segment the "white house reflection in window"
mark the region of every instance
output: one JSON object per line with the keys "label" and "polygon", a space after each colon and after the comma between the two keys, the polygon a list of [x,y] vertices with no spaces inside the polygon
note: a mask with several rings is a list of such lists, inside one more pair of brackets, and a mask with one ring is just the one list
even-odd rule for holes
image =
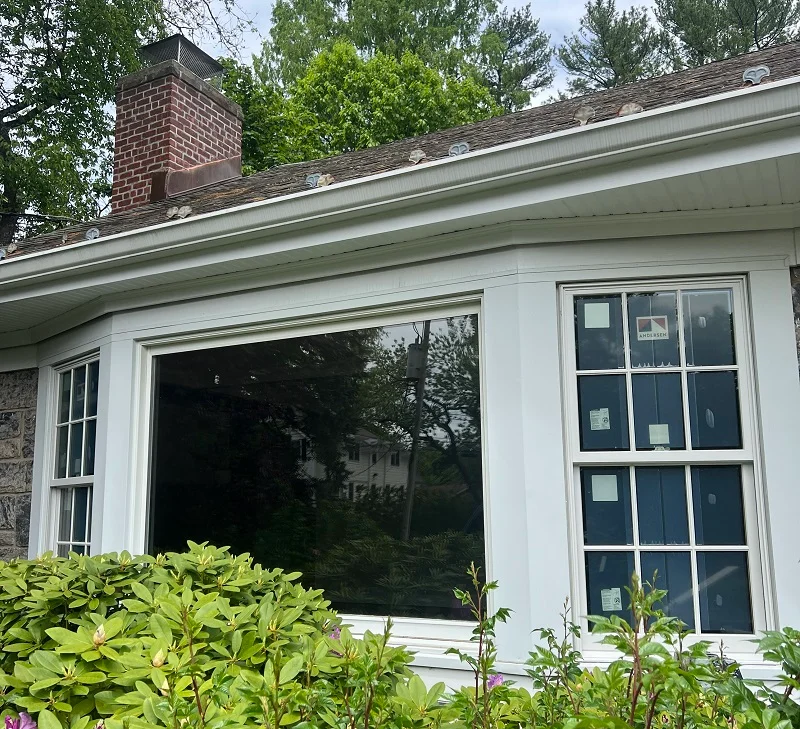
{"label": "white house reflection in window", "polygon": [[471,315],[404,325],[354,330],[156,356],[149,541],[152,552],[182,549],[188,539],[230,546],[236,552],[250,552],[263,566],[302,571],[304,584],[325,589],[335,608],[350,613],[462,619],[468,617],[453,596],[452,587],[463,586],[469,563],[484,564],[483,512],[477,315]]}

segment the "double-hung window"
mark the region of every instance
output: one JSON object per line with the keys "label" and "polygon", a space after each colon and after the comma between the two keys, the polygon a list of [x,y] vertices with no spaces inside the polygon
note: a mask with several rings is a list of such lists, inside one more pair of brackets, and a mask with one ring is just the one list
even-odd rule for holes
{"label": "double-hung window", "polygon": [[51,483],[53,498],[54,527],[52,541],[55,551],[61,556],[66,556],[71,550],[81,555],[90,553],[92,489],[94,480],[98,390],[99,360],[93,360],[73,365],[58,372],[55,434],[55,456]]}
{"label": "double-hung window", "polygon": [[661,609],[681,619],[694,634],[713,636],[750,635],[765,627],[757,516],[757,462],[744,281],[733,279],[564,288],[565,397],[568,409],[571,504],[574,517],[577,556],[574,585],[581,615],[629,616],[628,586],[633,572],[669,591]]}

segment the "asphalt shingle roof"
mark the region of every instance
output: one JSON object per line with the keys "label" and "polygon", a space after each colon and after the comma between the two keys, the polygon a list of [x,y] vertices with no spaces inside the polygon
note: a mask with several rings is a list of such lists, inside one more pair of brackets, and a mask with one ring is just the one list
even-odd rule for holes
{"label": "asphalt shingle roof", "polygon": [[425,153],[427,161],[448,157],[451,145],[466,141],[472,151],[544,135],[578,126],[575,115],[579,108],[587,106],[594,108],[594,115],[589,124],[614,118],[625,103],[639,104],[646,111],[744,88],[743,73],[748,68],[767,64],[771,74],[763,83],[800,75],[800,42],[793,42],[769,49],[584,96],[540,106],[478,122],[323,159],[281,166],[249,176],[226,181],[189,191],[176,196],[22,241],[12,257],[72,244],[84,240],[86,231],[94,226],[101,231],[96,243],[102,245],[103,237],[167,222],[166,210],[174,206],[191,206],[192,216],[283,196],[307,189],[306,176],[316,173],[332,175],[336,183],[411,166],[409,154],[419,148]]}

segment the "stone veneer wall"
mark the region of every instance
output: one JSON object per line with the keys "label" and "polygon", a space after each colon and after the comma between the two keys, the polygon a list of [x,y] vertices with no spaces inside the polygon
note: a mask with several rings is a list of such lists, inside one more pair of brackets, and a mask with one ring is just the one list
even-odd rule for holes
{"label": "stone veneer wall", "polygon": [[0,559],[5,560],[15,557],[27,557],[29,536],[32,478],[38,375],[38,369],[29,369],[9,372],[0,372]]}

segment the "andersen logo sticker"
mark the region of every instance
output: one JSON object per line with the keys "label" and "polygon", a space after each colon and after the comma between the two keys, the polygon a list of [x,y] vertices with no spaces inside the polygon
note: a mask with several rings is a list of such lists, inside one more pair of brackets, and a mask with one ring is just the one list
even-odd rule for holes
{"label": "andersen logo sticker", "polygon": [[638,340],[648,340],[669,339],[668,324],[668,316],[644,316],[636,318],[636,322],[637,336]]}

